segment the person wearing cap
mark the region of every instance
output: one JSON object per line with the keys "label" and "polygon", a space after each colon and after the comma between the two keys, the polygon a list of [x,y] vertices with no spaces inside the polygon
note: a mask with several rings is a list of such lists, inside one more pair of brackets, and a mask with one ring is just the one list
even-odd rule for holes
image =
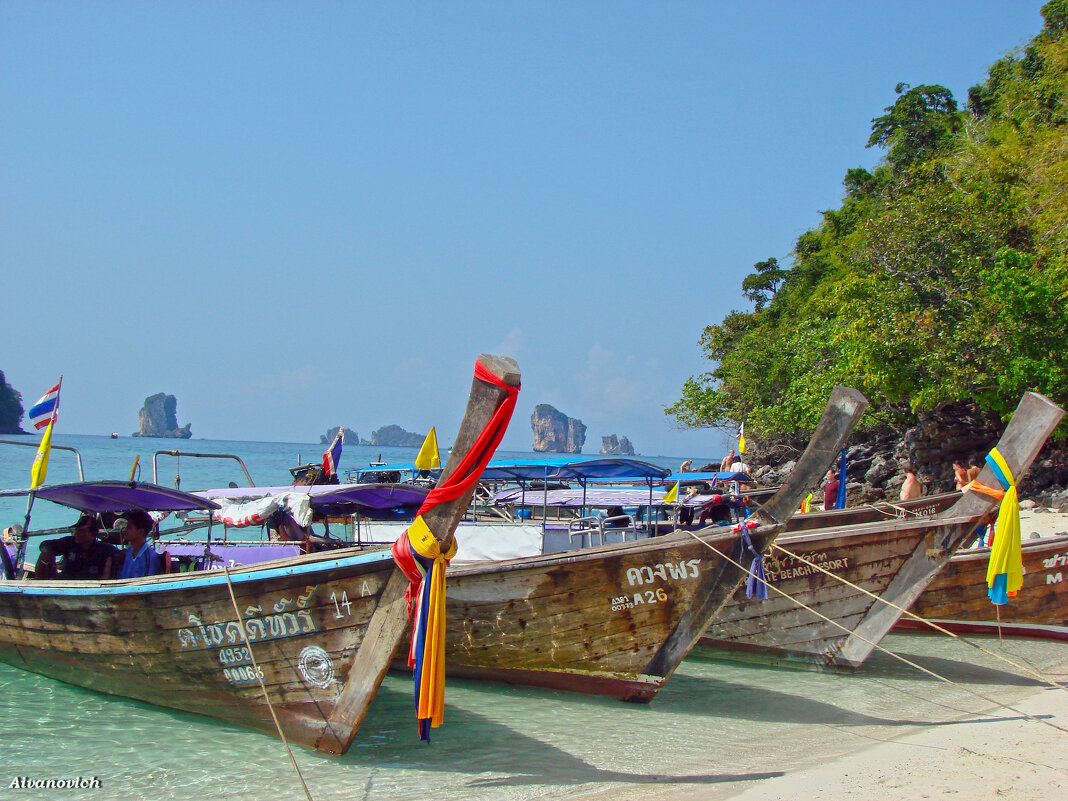
{"label": "person wearing cap", "polygon": [[147,538],[154,525],[152,519],[146,512],[138,510],[124,513],[115,522],[115,528],[123,528],[123,535],[128,547],[124,553],[124,559],[118,577],[119,579],[136,578],[154,575],[161,572],[160,558]]}
{"label": "person wearing cap", "polygon": [[[40,555],[35,567],[35,579],[58,578],[66,580],[105,580],[113,577],[118,552],[116,548],[98,540],[99,524],[94,516],[83,514],[76,523],[70,536],[43,542],[40,548]],[[57,557],[63,557],[62,568],[57,571],[56,562]]]}

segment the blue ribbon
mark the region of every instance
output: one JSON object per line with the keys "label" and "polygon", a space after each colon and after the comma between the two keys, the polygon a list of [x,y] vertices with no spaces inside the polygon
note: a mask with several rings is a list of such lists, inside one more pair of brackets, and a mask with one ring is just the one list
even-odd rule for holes
{"label": "blue ribbon", "polygon": [[743,526],[741,534],[742,558],[748,553],[753,556],[749,572],[746,587],[747,598],[752,599],[764,600],[768,599],[768,594],[763,563],[763,554],[757,551],[753,546],[748,532]]}

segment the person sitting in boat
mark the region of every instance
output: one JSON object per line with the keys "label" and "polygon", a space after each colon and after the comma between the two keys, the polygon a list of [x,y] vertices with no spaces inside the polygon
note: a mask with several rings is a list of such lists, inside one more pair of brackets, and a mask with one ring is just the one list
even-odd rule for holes
{"label": "person sitting in boat", "polygon": [[148,536],[154,526],[152,518],[144,511],[136,510],[124,513],[115,522],[115,527],[123,530],[123,535],[128,547],[125,552],[124,560],[117,578],[121,579],[147,577],[162,572],[162,566],[160,558],[148,540]]}
{"label": "person sitting in boat", "polygon": [[731,523],[731,515],[729,502],[727,502],[721,494],[714,494],[709,501],[702,505],[698,524],[703,527],[706,523],[719,524],[727,524]]}
{"label": "person sitting in boat", "polygon": [[[35,578],[41,579],[56,578],[67,580],[105,580],[113,577],[118,561],[118,549],[97,539],[100,529],[98,520],[93,515],[83,514],[75,524],[72,535],[43,542],[40,548],[40,555],[35,568]],[[57,570],[56,557],[62,557],[62,567]]]}

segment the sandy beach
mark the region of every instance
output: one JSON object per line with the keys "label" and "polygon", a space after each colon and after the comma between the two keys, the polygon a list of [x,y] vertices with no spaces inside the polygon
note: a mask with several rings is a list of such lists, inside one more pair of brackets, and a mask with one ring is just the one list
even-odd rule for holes
{"label": "sandy beach", "polygon": [[[1022,801],[1068,797],[1068,645],[1063,647],[1063,659],[1040,672],[1059,687],[1034,682],[1017,684],[992,682],[981,688],[982,694],[998,703],[985,703],[973,695],[946,702],[945,709],[958,712],[935,724],[905,732],[897,725],[878,725],[865,730],[850,747],[830,737],[833,719],[809,727],[808,753],[769,753],[753,761],[765,770],[751,771],[730,781],[731,767],[710,754],[706,762],[694,766],[694,773],[723,776],[710,783],[677,784],[668,778],[663,786],[625,787],[581,795],[585,799],[688,801],[794,801],[812,799],[879,799],[883,801],[912,801],[916,799],[961,798],[970,801]],[[1021,535],[1023,539],[1068,533],[1068,515],[1044,509],[1021,509]],[[960,715],[965,705],[974,711]],[[784,681],[789,681],[790,671],[784,671]],[[898,714],[910,714],[904,705]]]}

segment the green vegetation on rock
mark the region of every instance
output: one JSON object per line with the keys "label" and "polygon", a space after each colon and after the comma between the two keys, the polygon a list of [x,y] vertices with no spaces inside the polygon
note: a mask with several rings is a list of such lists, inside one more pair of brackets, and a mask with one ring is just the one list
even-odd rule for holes
{"label": "green vegetation on rock", "polygon": [[887,150],[875,171],[856,168],[846,172],[842,206],[824,212],[822,224],[798,237],[789,265],[772,258],[759,263],[741,285],[754,310],[730,312],[722,322],[706,327],[698,344],[715,368],[685,381],[680,399],[665,411],[686,427],[733,426],[744,419],[747,429],[766,441],[799,441],[813,428],[834,384],[848,384],[865,392],[874,404],[862,424],[867,431],[908,424],[917,412],[949,402],[975,402],[981,408],[1007,416],[1025,390],[1036,390],[1063,404],[1068,400],[1068,35],[1068,0],[1055,0],[1043,7],[1044,30],[1027,45],[994,63],[985,82],[972,88],[963,111],[944,86],[898,84],[896,101],[874,120],[869,145]]}

